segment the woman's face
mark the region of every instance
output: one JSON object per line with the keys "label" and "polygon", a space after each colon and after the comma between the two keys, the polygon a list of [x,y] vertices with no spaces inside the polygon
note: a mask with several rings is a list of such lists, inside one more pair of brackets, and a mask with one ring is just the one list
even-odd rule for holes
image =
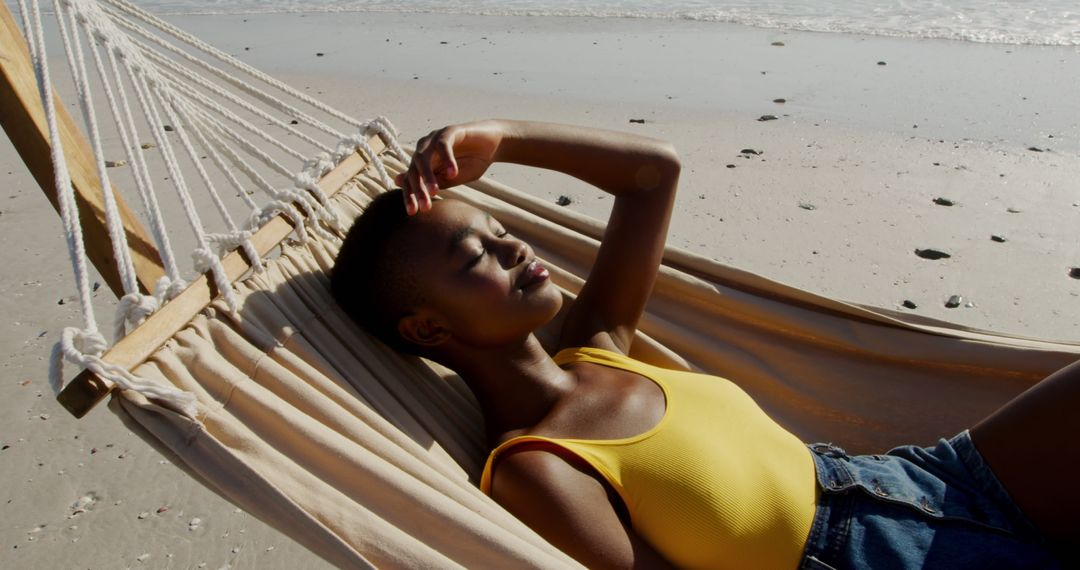
{"label": "woman's face", "polygon": [[548,271],[536,260],[532,247],[509,234],[499,222],[484,212],[456,199],[435,201],[432,210],[420,214],[395,250],[409,256],[410,272],[418,279],[424,301],[413,314],[445,328],[456,341],[475,347],[495,347],[519,341],[552,319],[561,307],[562,296],[548,278]]}

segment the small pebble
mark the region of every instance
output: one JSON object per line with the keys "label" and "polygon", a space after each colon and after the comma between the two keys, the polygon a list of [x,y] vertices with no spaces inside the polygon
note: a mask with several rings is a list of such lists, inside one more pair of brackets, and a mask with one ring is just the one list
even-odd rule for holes
{"label": "small pebble", "polygon": [[147,519],[145,518],[149,517],[150,513],[146,511],[143,512],[137,515],[137,519],[142,520]]}
{"label": "small pebble", "polygon": [[779,104],[783,104],[787,102],[788,101],[784,98],[777,98],[773,100],[773,102]]}
{"label": "small pebble", "polygon": [[163,130],[165,130],[167,132],[171,132],[175,130],[173,126],[169,125],[163,125]]}
{"label": "small pebble", "polygon": [[931,260],[947,259],[951,257],[951,255],[942,251],[934,249],[916,249],[915,254],[921,258]]}
{"label": "small pebble", "polygon": [[1009,213],[1010,213],[1017,214],[1015,213],[1020,213],[1022,212],[1018,209],[1011,207],[1010,207],[1005,210]]}
{"label": "small pebble", "polygon": [[772,46],[781,47],[785,46],[785,43],[781,41],[775,41],[771,43]]}
{"label": "small pebble", "polygon": [[776,120],[779,118],[774,115],[768,114],[760,116],[757,120],[760,122],[763,122]]}
{"label": "small pebble", "polygon": [[951,206],[956,205],[954,201],[947,198],[942,197],[938,197],[933,200],[935,204],[943,206]]}
{"label": "small pebble", "polygon": [[299,121],[294,119],[290,121],[290,125],[298,125],[299,123]]}
{"label": "small pebble", "polygon": [[1032,146],[1027,148],[1027,150],[1034,152],[1044,152],[1044,149],[1038,147]]}
{"label": "small pebble", "polygon": [[202,522],[201,518],[195,517],[189,521],[188,528],[189,531],[193,531],[197,530],[200,526]]}
{"label": "small pebble", "polygon": [[92,284],[92,291],[95,292],[101,287],[101,283],[96,281]]}
{"label": "small pebble", "polygon": [[156,145],[153,143],[144,143],[140,145],[143,150],[147,150],[151,149],[156,148]]}
{"label": "small pebble", "polygon": [[736,168],[736,165],[734,164],[726,164],[726,168],[732,169]]}
{"label": "small pebble", "polygon": [[883,61],[878,61],[877,64],[879,66],[886,66],[887,64],[887,62]]}
{"label": "small pebble", "polygon": [[135,558],[139,563],[144,562],[149,559],[151,555],[149,553],[145,553]]}
{"label": "small pebble", "polygon": [[117,160],[113,161],[109,160],[110,161],[105,161],[105,166],[108,168],[113,168],[126,166],[127,163],[126,160]]}
{"label": "small pebble", "polygon": [[170,509],[169,508],[168,506],[161,506],[163,507],[159,507],[156,511],[157,514],[161,514],[166,512]]}
{"label": "small pebble", "polygon": [[917,307],[916,303],[910,300],[904,300],[902,304],[903,307],[910,309],[916,309]]}
{"label": "small pebble", "polygon": [[958,295],[951,295],[945,304],[945,307],[950,308],[955,308],[960,306],[963,302],[963,297]]}
{"label": "small pebble", "polygon": [[564,195],[560,195],[556,200],[556,204],[560,206],[566,206],[572,203],[572,200],[568,196]]}
{"label": "small pebble", "polygon": [[755,156],[763,154],[763,151],[758,150],[750,148],[745,148],[740,150],[740,154],[749,155],[755,155]]}
{"label": "small pebble", "polygon": [[812,211],[816,209],[816,206],[810,203],[802,202],[801,201],[798,205],[801,209]]}
{"label": "small pebble", "polygon": [[991,235],[991,240],[998,243],[1004,243],[1008,240],[1003,236],[994,234],[996,235]]}
{"label": "small pebble", "polygon": [[317,52],[316,55],[318,57],[323,57],[324,55],[324,53],[322,52]]}
{"label": "small pebble", "polygon": [[1080,267],[1072,267],[1074,268],[1070,268],[1069,275],[1072,278],[1076,279],[1080,279]]}
{"label": "small pebble", "polygon": [[631,118],[633,119],[629,119],[629,123],[640,124],[645,124],[645,119],[635,119]]}

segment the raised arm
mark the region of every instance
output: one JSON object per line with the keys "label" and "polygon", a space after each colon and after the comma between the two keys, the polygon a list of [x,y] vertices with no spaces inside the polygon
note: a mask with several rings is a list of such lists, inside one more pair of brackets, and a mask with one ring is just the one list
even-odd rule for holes
{"label": "raised arm", "polygon": [[493,120],[445,127],[420,140],[410,169],[397,180],[404,189],[409,212],[430,208],[430,197],[443,188],[476,180],[494,162],[507,162],[554,170],[579,178],[616,197],[595,265],[565,321],[560,344],[567,346],[594,346],[626,353],[656,278],[663,251],[680,169],[679,159],[670,144],[642,136],[583,127],[535,122]]}

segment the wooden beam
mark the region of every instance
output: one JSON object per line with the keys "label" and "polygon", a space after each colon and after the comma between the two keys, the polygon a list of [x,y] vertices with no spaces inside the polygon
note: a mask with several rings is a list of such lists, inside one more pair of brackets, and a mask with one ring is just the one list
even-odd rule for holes
{"label": "wooden beam", "polygon": [[[205,273],[189,285],[182,293],[165,305],[103,355],[103,360],[129,370],[141,363],[186,325],[219,294],[213,280]],[[112,383],[84,370],[61,393],[57,399],[72,414],[79,419],[109,394],[113,387]],[[329,197],[337,193],[347,181],[365,168],[370,163],[361,153],[354,153],[321,179],[318,184]],[[251,239],[260,256],[264,255],[275,247],[293,231],[293,226],[285,215],[279,215],[261,227]],[[249,261],[238,251],[233,251],[221,259],[230,283],[235,281],[251,269]],[[368,139],[373,150],[377,155],[386,148],[382,139],[376,135]]]}
{"label": "wooden beam", "polygon": [[[34,71],[26,43],[5,3],[0,5],[0,121],[9,138],[48,199],[59,212],[48,129]],[[106,225],[101,184],[97,172],[94,156],[88,143],[65,109],[59,97],[54,97],[61,139],[76,197],[87,255],[111,290],[119,297],[124,294]],[[117,205],[125,230],[140,288],[144,292],[151,292],[155,283],[164,273],[161,260],[153,241],[127,205],[117,195]]]}

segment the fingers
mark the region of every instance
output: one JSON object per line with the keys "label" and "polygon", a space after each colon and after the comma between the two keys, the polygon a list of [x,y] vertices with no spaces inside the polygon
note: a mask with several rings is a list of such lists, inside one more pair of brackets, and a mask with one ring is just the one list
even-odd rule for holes
{"label": "fingers", "polygon": [[410,215],[431,209],[433,197],[438,194],[439,184],[435,171],[437,168],[444,173],[443,178],[449,180],[457,175],[457,168],[447,127],[433,132],[419,140],[407,171],[395,177],[395,183],[402,188],[406,211]]}

